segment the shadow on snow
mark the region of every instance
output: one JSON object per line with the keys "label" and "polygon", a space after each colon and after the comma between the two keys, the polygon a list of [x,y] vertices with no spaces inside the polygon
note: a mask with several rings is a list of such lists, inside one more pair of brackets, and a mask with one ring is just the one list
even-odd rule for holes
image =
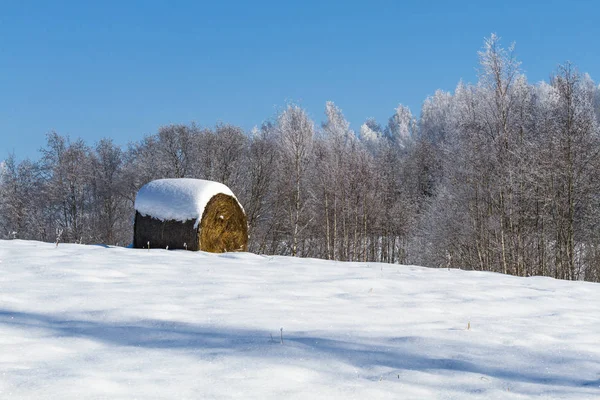
{"label": "shadow on snow", "polygon": [[[353,341],[336,340],[319,337],[313,337],[300,333],[292,334],[284,332],[284,347],[272,346],[279,343],[279,330],[272,341],[269,332],[225,327],[206,327],[201,325],[159,320],[142,320],[131,322],[117,322],[74,319],[63,316],[0,310],[0,325],[16,327],[31,331],[34,337],[38,330],[56,337],[67,337],[88,339],[112,345],[154,349],[184,349],[192,352],[197,351],[201,357],[226,356],[233,353],[238,356],[279,358],[281,354],[273,349],[286,349],[285,358],[307,358],[307,353],[318,359],[327,360],[333,359],[356,367],[369,369],[379,367],[390,368],[394,370],[464,372],[484,375],[508,381],[582,388],[600,386],[600,380],[587,380],[555,373],[512,371],[510,365],[502,365],[501,360],[495,360],[496,355],[509,352],[520,353],[520,349],[493,348],[482,351],[490,362],[486,365],[479,365],[471,361],[457,358],[436,358],[418,354],[419,349],[438,349],[457,344],[427,338],[401,337],[376,339],[385,345],[364,343],[374,339],[357,338]],[[537,353],[530,362],[539,364],[541,359],[546,367],[579,361],[573,358],[553,358],[543,353]],[[568,366],[563,366],[564,370],[573,373]],[[596,362],[596,371],[600,370],[600,363]],[[467,350],[475,349],[474,343]],[[482,348],[477,348],[480,354]]]}

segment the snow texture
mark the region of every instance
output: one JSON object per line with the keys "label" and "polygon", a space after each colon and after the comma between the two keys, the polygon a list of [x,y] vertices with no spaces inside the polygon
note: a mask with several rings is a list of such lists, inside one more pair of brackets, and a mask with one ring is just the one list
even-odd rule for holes
{"label": "snow texture", "polygon": [[135,200],[135,210],[144,216],[149,216],[161,220],[171,220],[184,221],[192,219],[196,220],[195,228],[199,224],[206,206],[212,197],[220,193],[235,197],[231,190],[223,184],[217,182],[197,179],[181,178],[179,179],[161,179],[149,182],[140,189]]}
{"label": "snow texture", "polygon": [[491,273],[370,263],[348,263],[235,253],[215,254],[196,252],[114,248],[106,246],[58,245],[17,240],[0,243],[0,399],[18,399],[198,399],[248,398],[265,399],[600,399],[600,285],[591,283],[561,281],[541,277],[521,278]]}

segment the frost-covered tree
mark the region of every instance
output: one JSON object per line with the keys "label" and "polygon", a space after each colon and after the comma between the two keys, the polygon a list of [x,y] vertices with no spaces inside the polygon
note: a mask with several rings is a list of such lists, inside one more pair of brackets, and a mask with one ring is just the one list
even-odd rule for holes
{"label": "frost-covered tree", "polygon": [[409,108],[400,104],[396,109],[394,114],[390,117],[387,125],[384,131],[384,135],[394,144],[402,148],[409,146],[416,131],[417,126],[416,121]]}
{"label": "frost-covered tree", "polygon": [[215,129],[214,134],[214,138],[211,146],[206,149],[211,151],[203,156],[212,161],[212,174],[211,179],[216,180],[229,186],[233,189],[238,188],[241,184],[242,175],[241,174],[244,169],[243,164],[246,156],[247,140],[246,136],[241,128],[230,124],[218,124]]}
{"label": "frost-covered tree", "polygon": [[191,173],[192,153],[192,129],[185,125],[181,124],[164,126],[159,129],[156,140],[156,152],[155,156],[160,158],[163,175],[175,178],[182,178],[187,176]]}
{"label": "frost-covered tree", "polygon": [[327,101],[325,107],[326,120],[322,125],[323,131],[327,137],[344,142],[350,142],[354,140],[355,136],[354,132],[350,129],[350,125],[343,115],[342,110],[331,101]]}
{"label": "frost-covered tree", "polygon": [[131,238],[130,225],[130,216],[132,212],[132,204],[128,201],[122,172],[124,159],[122,150],[110,139],[102,139],[97,144],[92,155],[93,179],[93,200],[91,212],[94,219],[94,230],[98,242],[112,245],[121,244],[128,244]]}
{"label": "frost-covered tree", "polygon": [[381,127],[376,123],[374,119],[369,119],[361,125],[359,133],[359,140],[363,143],[368,147],[372,148],[376,146],[380,140],[382,136]]}
{"label": "frost-covered tree", "polygon": [[273,194],[276,178],[277,146],[275,135],[275,127],[269,123],[264,123],[260,129],[255,128],[252,132],[249,141],[247,164],[239,169],[248,172],[245,176],[246,184],[240,195],[245,208],[248,220],[250,240],[250,250],[261,253],[267,252],[268,247],[268,239],[275,224],[273,212],[276,207],[273,203],[275,199]]}
{"label": "frost-covered tree", "polygon": [[55,230],[62,233],[62,238],[67,241],[78,242],[88,242],[92,233],[92,228],[88,211],[90,207],[92,191],[92,180],[93,172],[89,148],[80,138],[71,143],[69,137],[64,137],[53,132],[47,135],[47,145],[42,150],[41,171],[46,181],[44,194],[47,198],[48,211],[55,219]]}
{"label": "frost-covered tree", "polygon": [[327,258],[348,259],[349,216],[350,208],[347,200],[352,196],[350,192],[350,181],[353,175],[347,168],[353,149],[356,144],[356,137],[342,111],[330,100],[325,106],[326,119],[322,124],[322,129],[318,136],[318,140],[315,150],[314,196],[313,211],[319,224],[323,229],[321,233],[325,236]]}
{"label": "frost-covered tree", "polygon": [[284,188],[288,194],[286,199],[289,203],[289,216],[291,235],[290,251],[293,256],[298,255],[299,234],[306,225],[306,216],[303,212],[305,207],[308,195],[306,188],[307,184],[307,173],[309,166],[314,135],[314,124],[304,109],[294,104],[290,104],[279,115],[277,119],[277,129],[279,137],[280,167],[283,172]]}
{"label": "frost-covered tree", "polygon": [[594,107],[594,90],[571,64],[567,63],[559,68],[551,83],[556,97],[553,104],[554,130],[550,144],[552,167],[552,183],[554,191],[553,212],[553,221],[556,232],[556,240],[554,249],[556,261],[554,272],[556,277],[566,279],[579,279],[584,269],[579,255],[596,244],[590,241],[598,226],[596,222],[597,193],[600,189],[598,175],[600,144],[598,127]]}
{"label": "frost-covered tree", "polygon": [[2,169],[0,173],[0,238],[41,239],[40,223],[43,224],[43,219],[37,220],[41,217],[37,202],[40,198],[39,190],[42,183],[39,179],[36,165],[28,160],[17,162],[15,155],[11,154],[2,164]]}

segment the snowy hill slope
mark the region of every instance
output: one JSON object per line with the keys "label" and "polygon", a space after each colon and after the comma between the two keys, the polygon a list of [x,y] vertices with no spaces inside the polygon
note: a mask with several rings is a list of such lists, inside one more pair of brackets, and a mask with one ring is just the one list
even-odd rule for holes
{"label": "snowy hill slope", "polygon": [[[124,398],[254,398],[461,399],[470,398],[493,399],[600,399],[600,285],[590,283],[557,281],[549,278],[519,278],[486,273],[381,264],[344,263],[242,254],[218,255],[177,251],[128,249],[18,241],[0,241],[0,398]],[[283,326],[283,345],[279,340]]]}

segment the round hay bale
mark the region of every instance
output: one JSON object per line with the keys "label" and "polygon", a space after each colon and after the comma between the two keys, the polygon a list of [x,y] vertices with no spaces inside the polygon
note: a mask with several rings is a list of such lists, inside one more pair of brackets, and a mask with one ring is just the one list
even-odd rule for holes
{"label": "round hay bale", "polygon": [[134,248],[158,248],[200,250],[211,252],[248,251],[248,231],[246,215],[240,204],[229,188],[216,182],[194,179],[182,178],[180,179],[162,179],[150,182],[142,187],[138,193],[135,203],[136,214],[134,228]]}
{"label": "round hay bale", "polygon": [[239,205],[236,199],[225,194],[218,194],[212,197],[205,208],[200,225],[199,234],[200,232],[200,250],[210,252],[247,251],[248,241],[248,232],[246,215]]}

